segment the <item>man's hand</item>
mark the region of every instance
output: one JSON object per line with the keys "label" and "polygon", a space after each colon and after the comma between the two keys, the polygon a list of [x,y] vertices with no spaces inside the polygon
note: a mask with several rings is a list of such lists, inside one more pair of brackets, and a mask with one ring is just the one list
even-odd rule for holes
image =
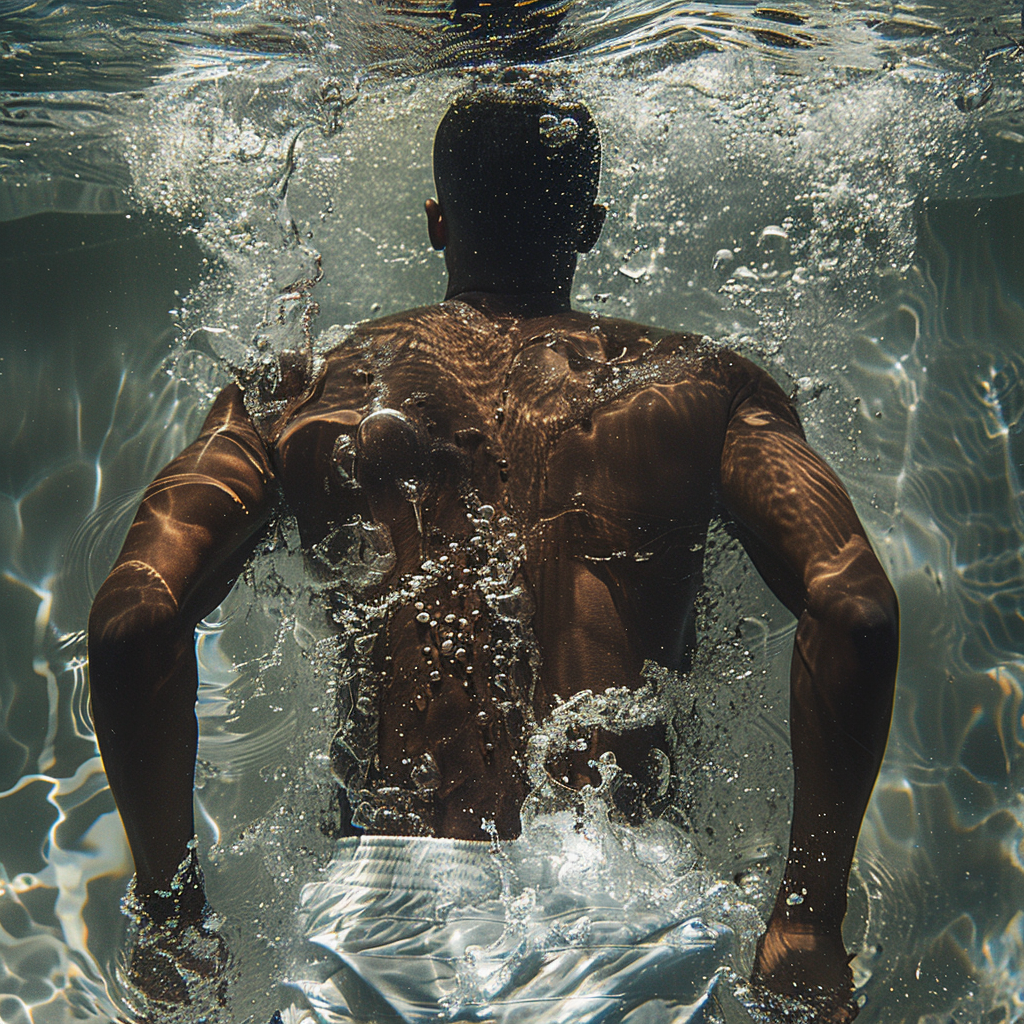
{"label": "man's hand", "polygon": [[851,957],[847,953],[840,933],[819,930],[813,926],[782,921],[773,917],[765,934],[758,943],[751,983],[756,989],[810,1003],[819,1011],[815,1020],[825,1024],[845,1024],[856,1017],[859,1008],[853,1000],[853,984],[850,966]]}
{"label": "man's hand", "polygon": [[218,928],[220,923],[206,901],[201,871],[193,848],[175,876],[169,892],[140,895],[134,881],[122,905],[131,922],[126,950],[117,970],[122,995],[136,1020],[145,1024],[162,1024],[179,1018],[186,1011],[189,1019],[202,1019],[207,1012],[226,1007],[229,972],[232,962],[229,948]]}

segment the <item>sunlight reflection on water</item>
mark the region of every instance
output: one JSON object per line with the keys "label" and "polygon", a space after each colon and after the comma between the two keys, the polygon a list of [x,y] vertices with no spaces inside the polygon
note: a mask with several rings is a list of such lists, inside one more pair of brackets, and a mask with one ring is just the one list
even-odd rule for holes
{"label": "sunlight reflection on water", "polygon": [[[1021,80],[1012,56],[991,58],[992,98],[972,114],[957,108],[957,90],[1020,20],[1016,4],[928,6],[893,14],[889,4],[761,5],[642,6],[580,5],[545,24],[546,67],[587,95],[606,138],[602,193],[612,212],[600,249],[584,261],[575,287],[579,307],[708,333],[763,357],[796,395],[808,432],[844,478],[900,593],[905,632],[893,736],[859,849],[851,922],[869,1021],[1014,1020],[1024,1011],[1024,866],[1022,862],[1022,467],[1024,456]],[[109,1020],[116,1011],[106,988],[123,927],[117,907],[131,864],[95,750],[85,698],[84,628],[90,599],[114,556],[141,486],[192,436],[210,393],[228,378],[217,357],[243,357],[269,302],[310,260],[281,230],[277,192],[286,180],[288,209],[323,259],[318,329],[435,299],[443,267],[420,241],[419,204],[429,192],[429,131],[466,74],[438,68],[480,60],[481,33],[450,23],[395,10],[237,4],[229,11],[178,4],[137,14],[111,7],[110,26],[63,4],[13,10],[16,32],[0,66],[9,93],[0,104],[1,210],[10,216],[49,209],[63,214],[6,224],[1,259],[5,283],[0,416],[11,447],[3,468],[0,529],[5,540],[0,812],[11,825],[0,838],[0,953],[7,972],[0,1008],[4,1022]],[[257,571],[262,594],[272,569],[283,586],[259,603],[244,586],[201,637],[199,824],[213,903],[236,925],[249,979],[237,994],[238,1019],[264,1020],[292,997],[275,990],[296,954],[298,889],[329,857],[326,747],[330,732],[329,680],[311,674],[320,624],[295,610],[304,585],[288,538]],[[701,851],[713,870],[778,861],[786,822],[735,796],[756,775],[701,790],[704,812],[733,815]],[[789,627],[755,582],[744,583],[742,637],[777,699],[784,689]],[[745,743],[784,743],[784,708],[749,721],[712,709],[738,737],[718,753],[724,774]]]}

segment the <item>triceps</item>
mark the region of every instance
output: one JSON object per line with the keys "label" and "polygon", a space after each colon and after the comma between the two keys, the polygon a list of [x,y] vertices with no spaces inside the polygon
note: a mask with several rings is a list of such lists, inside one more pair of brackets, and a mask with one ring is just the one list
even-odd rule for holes
{"label": "triceps", "polygon": [[190,657],[196,623],[225,597],[252,550],[271,511],[275,494],[269,459],[245,412],[238,388],[228,388],[216,400],[198,439],[159,474],[146,491],[117,561],[93,602],[89,623],[90,674],[94,705],[98,702],[117,718],[122,712],[116,702],[125,701],[124,711],[151,698],[170,672],[171,665]]}
{"label": "triceps", "polygon": [[843,570],[851,544],[873,556],[867,536],[843,484],[792,424],[766,411],[754,416],[740,416],[730,427],[722,457],[722,499],[749,556],[768,585],[793,614],[799,617],[817,592],[850,577]]}
{"label": "triceps", "polygon": [[250,554],[276,503],[277,492],[268,455],[241,405],[241,396],[235,387],[221,394],[210,413],[199,438],[161,472],[146,491],[114,570],[133,561],[143,565],[165,587],[183,620],[189,620],[192,627],[226,595]]}

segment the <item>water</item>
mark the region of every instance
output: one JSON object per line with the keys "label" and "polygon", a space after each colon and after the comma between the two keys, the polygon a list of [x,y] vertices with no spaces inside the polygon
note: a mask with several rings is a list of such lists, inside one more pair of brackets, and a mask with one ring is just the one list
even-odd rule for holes
{"label": "water", "polygon": [[[578,307],[706,333],[758,356],[795,395],[809,436],[843,477],[901,596],[904,635],[892,737],[858,850],[847,931],[866,1021],[1005,1021],[1024,1016],[1022,545],[1024,221],[1024,118],[1019,4],[949,2],[660,5],[634,2],[537,5],[526,30],[491,25],[517,61],[530,53],[587,97],[605,138],[602,192],[611,212],[600,246],[582,261],[575,288]],[[114,1019],[119,998],[113,980],[130,859],[96,754],[85,698],[84,629],[89,603],[116,552],[142,486],[194,434],[211,394],[235,372],[259,371],[258,333],[269,352],[331,327],[437,299],[444,265],[426,246],[421,218],[432,129],[473,65],[494,58],[488,34],[436,4],[309,3],[5,4],[0,8],[0,232],[4,457],[0,523],[4,544],[0,836],[0,1018],[7,1024]],[[236,1020],[264,1021],[296,996],[277,987],[301,949],[293,913],[302,883],[316,876],[331,852],[329,749],[338,684],[331,645],[286,523],[240,587],[201,632],[199,832],[211,894],[244,970],[235,995]],[[676,804],[694,847],[673,851],[721,877],[739,876],[747,899],[763,912],[780,867],[788,819],[785,690],[791,624],[722,537],[707,554],[723,580],[709,598],[704,660],[675,696],[701,713],[676,719],[681,742],[711,752],[688,763]]]}

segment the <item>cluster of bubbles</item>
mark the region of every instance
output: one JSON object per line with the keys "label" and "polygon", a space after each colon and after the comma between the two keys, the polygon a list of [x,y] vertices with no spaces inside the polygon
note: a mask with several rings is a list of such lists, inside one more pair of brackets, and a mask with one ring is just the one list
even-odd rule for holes
{"label": "cluster of bubbles", "polygon": [[[482,613],[488,622],[490,661],[495,670],[488,682],[496,696],[496,710],[504,715],[529,709],[530,691],[521,691],[516,667],[537,657],[529,629],[530,603],[518,575],[525,552],[512,518],[483,503],[466,514],[474,532],[463,547],[453,541],[449,553],[424,559],[417,572],[405,576],[374,601],[363,598],[366,585],[378,586],[395,563],[387,528],[357,519],[339,527],[322,543],[331,548],[330,582],[323,585],[330,618],[339,629],[334,665],[344,682],[338,707],[339,727],[332,744],[334,770],[353,803],[353,825],[379,830],[386,826],[403,834],[429,834],[429,828],[408,804],[412,795],[391,786],[368,786],[367,779],[376,748],[381,677],[370,661],[378,639],[391,610],[412,605],[421,631],[436,638],[437,657],[460,664],[466,688],[471,686],[473,629]],[[436,591],[470,587],[483,603],[461,617],[428,596]],[[428,751],[410,771],[420,796],[427,800],[440,781],[439,768]],[[433,668],[431,679],[440,679],[440,670]],[[458,554],[458,579],[453,579]],[[433,646],[424,649],[433,657]]]}

